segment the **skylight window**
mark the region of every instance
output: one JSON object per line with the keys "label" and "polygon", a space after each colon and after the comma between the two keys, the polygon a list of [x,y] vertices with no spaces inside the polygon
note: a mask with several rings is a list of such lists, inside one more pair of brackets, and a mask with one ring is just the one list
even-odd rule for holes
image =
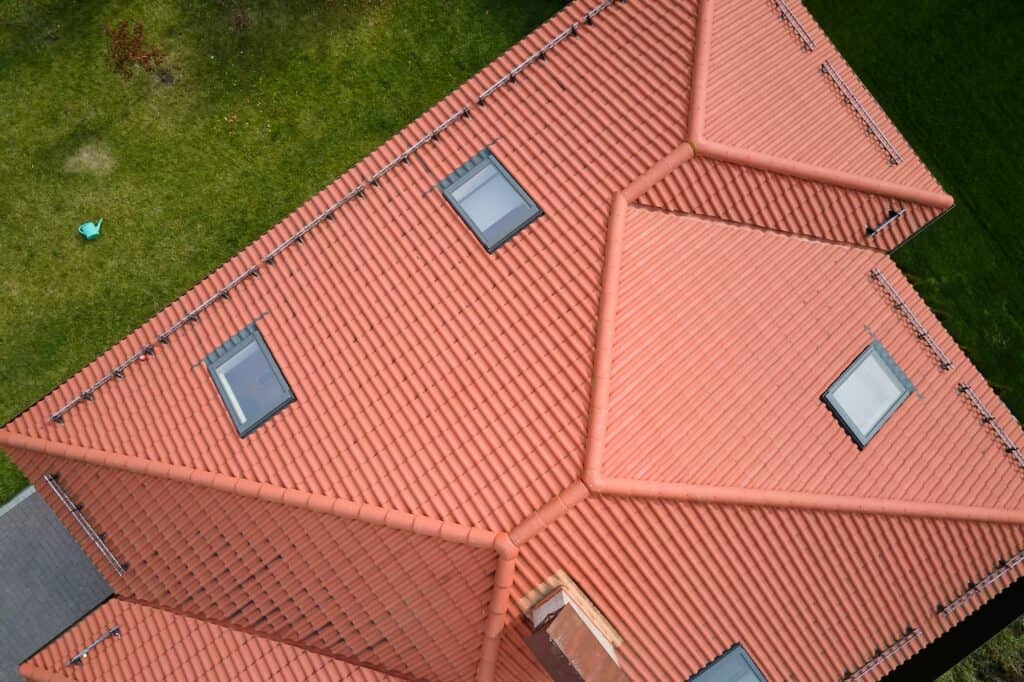
{"label": "skylight window", "polygon": [[245,437],[294,400],[292,392],[255,324],[250,324],[207,357],[205,363],[240,436]]}
{"label": "skylight window", "polygon": [[736,644],[695,676],[690,678],[690,682],[766,682],[766,680],[742,645]]}
{"label": "skylight window", "polygon": [[838,378],[823,395],[823,399],[861,449],[866,445],[914,389],[910,381],[879,342],[873,341]]}
{"label": "skylight window", "polygon": [[463,220],[470,228],[488,252],[493,252],[518,232],[544,213],[525,191],[512,177],[488,149],[484,149],[445,179],[439,186],[444,196]]}

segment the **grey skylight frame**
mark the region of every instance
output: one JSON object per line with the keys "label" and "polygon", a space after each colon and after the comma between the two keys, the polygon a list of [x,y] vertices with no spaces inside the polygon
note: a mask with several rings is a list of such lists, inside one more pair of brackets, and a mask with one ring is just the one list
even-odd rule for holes
{"label": "grey skylight frame", "polygon": [[[822,400],[860,449],[864,449],[871,440],[876,435],[895,412],[915,390],[914,385],[878,340],[873,340],[854,360],[829,387],[822,396]],[[855,424],[855,421],[834,395],[844,383],[867,359],[872,357],[876,358],[893,376],[903,390],[894,402],[866,433]]]}
{"label": "grey skylight frame", "polygon": [[[493,253],[509,240],[537,219],[544,215],[543,211],[522,186],[515,179],[488,148],[484,148],[437,185],[445,198],[489,253]],[[495,169],[522,200],[524,204],[523,208],[507,215],[491,226],[482,226],[477,224],[454,195],[457,190],[489,167]],[[496,234],[495,238],[490,238],[488,234]]]}
{"label": "grey skylight frame", "polygon": [[695,675],[689,678],[689,682],[735,682],[738,678],[733,674],[737,668],[745,668],[757,682],[768,682],[752,658],[741,644],[736,643],[707,665]]}
{"label": "grey skylight frame", "polygon": [[[255,323],[250,323],[218,348],[205,357],[204,363],[227,411],[240,437],[246,437],[281,411],[295,400],[295,395]],[[280,386],[284,395],[280,401],[258,417],[243,422],[239,420],[223,382],[217,371],[222,366],[240,353],[253,345],[257,347]]]}

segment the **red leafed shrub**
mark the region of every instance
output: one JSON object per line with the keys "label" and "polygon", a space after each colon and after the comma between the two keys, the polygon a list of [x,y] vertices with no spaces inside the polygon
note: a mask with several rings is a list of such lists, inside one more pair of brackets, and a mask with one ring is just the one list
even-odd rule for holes
{"label": "red leafed shrub", "polygon": [[152,71],[162,62],[163,56],[158,48],[144,49],[143,44],[144,25],[139,22],[134,22],[134,26],[130,28],[128,20],[121,20],[115,25],[106,27],[105,32],[108,37],[107,56],[114,71],[120,74],[126,79],[130,79],[134,74],[134,67],[137,66],[145,71]]}

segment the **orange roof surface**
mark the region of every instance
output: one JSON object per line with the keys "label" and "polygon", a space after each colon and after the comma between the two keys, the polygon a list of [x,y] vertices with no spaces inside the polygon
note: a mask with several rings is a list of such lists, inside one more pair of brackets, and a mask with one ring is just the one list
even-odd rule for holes
{"label": "orange roof surface", "polygon": [[[633,0],[572,4],[156,317],[0,431],[0,441],[33,482],[52,472],[128,570],[119,577],[47,487],[38,485],[121,597],[162,609],[150,629],[173,631],[182,617],[286,653],[301,649],[405,678],[539,680],[545,676],[522,640],[529,606],[564,574],[574,581],[617,631],[619,663],[632,679],[685,679],[739,641],[770,679],[877,678],[938,637],[1019,575],[1024,539],[1020,454],[1006,449],[1024,433],[886,254],[953,204],[798,2],[722,0]],[[239,330],[255,320],[297,399],[247,438],[240,439],[201,360]],[[487,146],[545,213],[490,256],[434,186]],[[872,338],[881,342],[917,389],[861,451],[820,398]],[[32,660],[60,661],[73,646],[63,638]],[[124,663],[153,672],[150,654],[134,649]]]}
{"label": "orange roof surface", "polygon": [[[328,682],[388,682],[394,678],[303,649],[147,606],[114,598],[102,605],[21,666],[19,672],[31,682],[86,681],[108,682],[153,679],[185,681],[204,680],[279,680],[283,682],[303,682],[310,679]],[[109,638],[95,647],[81,665],[67,666],[67,662],[114,626],[118,628],[120,638]]]}

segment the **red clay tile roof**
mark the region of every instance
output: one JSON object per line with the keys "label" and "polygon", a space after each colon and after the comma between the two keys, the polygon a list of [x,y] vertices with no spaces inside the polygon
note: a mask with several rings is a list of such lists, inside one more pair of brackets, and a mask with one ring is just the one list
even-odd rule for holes
{"label": "red clay tile roof", "polygon": [[[272,680],[284,682],[315,680],[326,682],[391,682],[395,678],[303,649],[147,606],[113,598],[99,607],[22,665],[19,672],[31,682],[81,681],[124,682],[219,680]],[[114,626],[119,627],[120,639],[111,638],[99,644],[80,665],[68,666],[68,661]]]}
{"label": "red clay tile roof", "polygon": [[[1020,470],[993,427],[1024,443],[1023,431],[885,254],[952,204],[801,7],[793,15],[816,46],[803,52],[792,22],[779,20],[780,2],[634,0],[600,5],[600,15],[563,33],[590,6],[570,6],[142,328],[4,429],[0,439],[32,481],[53,471],[129,570],[110,581],[121,595],[402,676],[433,679],[533,679],[541,674],[523,642],[522,611],[556,572],[566,570],[621,634],[620,662],[633,679],[686,678],[738,640],[771,678],[878,677],[964,617],[1019,574],[1024,533]],[[298,399],[247,439],[238,438],[200,359],[264,312],[258,324]],[[487,144],[546,214],[490,256],[433,186]],[[881,340],[918,389],[862,452],[820,402],[821,394],[874,336]],[[819,67],[826,60],[902,158],[895,167]],[[948,370],[909,322],[910,312],[954,363]],[[971,385],[995,419],[984,423],[960,385]],[[892,209],[906,211],[877,236],[866,236]],[[546,57],[503,78],[514,65],[543,49]],[[735,43],[764,54],[753,64]]]}
{"label": "red clay tile roof", "polygon": [[[710,24],[705,88],[694,108],[703,106],[699,130],[690,130],[697,139],[748,153],[841,173],[859,182],[886,184],[897,187],[889,196],[907,195],[920,203],[947,203],[949,199],[925,166],[911,154],[909,146],[800,2],[789,3],[796,18],[817,45],[813,50],[802,50],[787,21],[765,21],[762,7],[772,2],[744,0],[712,0],[702,18]],[[865,125],[844,102],[834,82],[822,72],[821,65],[829,63],[905,161],[892,165],[873,136],[865,134]]]}
{"label": "red clay tile roof", "polygon": [[[959,383],[984,386],[982,378],[885,254],[692,217],[630,208],[622,241],[622,260],[609,387],[610,400],[603,473],[612,478],[920,503],[1024,512],[1024,492],[1018,468],[988,431],[978,428],[978,417],[957,389]],[[914,384],[919,394],[897,411],[870,444],[870,454],[849,456],[851,442],[819,396],[874,338],[881,342]],[[879,269],[955,365],[945,372],[870,272]],[[996,402],[986,388],[985,401]]]}

